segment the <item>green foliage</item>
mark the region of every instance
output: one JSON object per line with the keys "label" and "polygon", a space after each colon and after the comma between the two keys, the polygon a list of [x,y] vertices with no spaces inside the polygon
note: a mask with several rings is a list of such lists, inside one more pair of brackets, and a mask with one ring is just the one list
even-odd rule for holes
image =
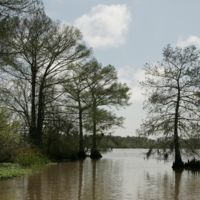
{"label": "green foliage", "polygon": [[[96,112],[96,127],[98,134],[107,134],[112,133],[111,128],[119,127],[122,126],[124,118],[116,116],[113,112],[109,111],[108,111],[105,109],[97,109]],[[85,128],[87,131],[88,132],[92,132],[93,128],[93,124],[91,123],[93,115],[92,114],[91,109],[88,113],[88,118],[86,122],[85,123]]]}
{"label": "green foliage", "polygon": [[12,118],[11,114],[5,109],[0,109],[0,150],[0,162],[6,162],[13,161],[14,157],[15,157],[17,152],[16,152],[19,147],[21,138],[20,136],[19,129],[19,122],[17,121],[13,121]]}
{"label": "green foliage", "polygon": [[114,66],[111,65],[103,66],[95,60],[91,60],[85,67],[85,71],[87,72],[87,80],[88,88],[86,97],[87,99],[87,103],[91,105],[88,105],[92,107],[107,106],[111,106],[115,107],[120,106],[125,106],[129,105],[130,93],[129,94],[130,90],[129,87],[125,84],[123,84],[118,81],[117,72]]}
{"label": "green foliage", "polygon": [[[119,83],[116,69],[111,65],[103,66],[94,59],[88,61],[87,58],[91,52],[84,44],[82,40],[82,35],[78,29],[72,26],[64,26],[48,17],[42,8],[40,0],[13,0],[0,3],[0,68],[2,75],[0,81],[0,105],[6,107],[13,112],[15,116],[22,121],[13,121],[13,117],[5,110],[0,110],[0,162],[15,161],[24,166],[30,166],[40,164],[46,161],[42,154],[30,149],[22,150],[21,135],[22,127],[30,142],[45,151],[51,158],[62,159],[75,158],[79,149],[83,150],[83,131],[93,131],[94,135],[103,134],[113,126],[121,126],[123,119],[110,112],[110,107],[119,107],[128,105],[129,95],[129,88],[124,84]],[[60,91],[60,86],[63,86],[66,99],[63,98],[63,91]],[[79,138],[78,136],[77,125],[79,121]],[[20,15],[25,11],[30,15]],[[58,116],[54,115],[57,111]]]}
{"label": "green foliage", "polygon": [[19,152],[17,156],[16,155],[16,159],[15,162],[22,166],[27,167],[40,166],[48,163],[49,162],[48,158],[39,152],[35,150],[30,149],[28,150],[27,148],[27,150]]}
{"label": "green foliage", "polygon": [[199,101],[198,92],[199,94],[200,56],[199,51],[196,47],[192,46],[184,48],[172,48],[169,44],[163,51],[163,60],[155,64],[147,63],[145,70],[145,81],[141,82],[142,88],[146,90],[147,99],[144,105],[144,107],[148,114],[145,121],[141,126],[140,133],[145,135],[149,135],[172,136],[177,132],[179,137],[183,138],[187,138],[198,132],[200,127],[198,110],[199,108]]}
{"label": "green foliage", "polygon": [[44,150],[49,157],[54,160],[77,159],[77,153],[79,148],[78,143],[78,133],[73,131],[69,133],[65,133],[58,130],[60,129],[51,128],[45,133],[44,140]]}
{"label": "green foliage", "polygon": [[16,164],[1,164],[0,167],[0,179],[6,179],[15,177],[20,176],[31,173],[31,170],[29,169],[25,169]]}

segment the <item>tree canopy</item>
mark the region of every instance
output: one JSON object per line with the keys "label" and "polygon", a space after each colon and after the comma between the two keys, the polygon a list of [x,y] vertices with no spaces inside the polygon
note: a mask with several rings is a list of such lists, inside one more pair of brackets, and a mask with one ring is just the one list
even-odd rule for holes
{"label": "tree canopy", "polygon": [[179,141],[179,137],[184,138],[198,133],[200,125],[199,120],[200,115],[199,112],[199,82],[200,68],[199,51],[196,47],[192,46],[181,49],[182,48],[177,48],[173,49],[169,44],[163,51],[163,61],[155,64],[147,64],[145,70],[146,80],[140,84],[146,89],[146,94],[148,98],[145,104],[145,109],[147,110],[148,114],[146,121],[142,125],[142,131],[148,135],[153,134],[161,134],[167,136],[173,136],[173,140],[175,151],[175,158],[174,167],[179,166],[183,164],[180,152]]}
{"label": "tree canopy", "polygon": [[[9,111],[13,117],[20,122],[23,138],[28,143],[38,148],[44,149],[48,152],[52,152],[52,147],[55,147],[55,152],[60,152],[59,147],[59,143],[55,145],[56,141],[63,145],[68,144],[60,141],[68,137],[69,141],[73,141],[79,140],[79,152],[85,153],[84,140],[84,134],[89,133],[93,133],[93,147],[96,147],[96,134],[105,132],[113,126],[121,125],[123,120],[110,110],[113,107],[127,106],[129,98],[129,89],[126,85],[119,82],[115,68],[111,65],[103,66],[91,56],[91,49],[86,46],[81,33],[76,27],[65,25],[53,20],[45,14],[41,0],[17,0],[7,1],[0,1],[0,23],[1,27],[0,32],[0,106]],[[65,151],[65,146],[61,150]]]}

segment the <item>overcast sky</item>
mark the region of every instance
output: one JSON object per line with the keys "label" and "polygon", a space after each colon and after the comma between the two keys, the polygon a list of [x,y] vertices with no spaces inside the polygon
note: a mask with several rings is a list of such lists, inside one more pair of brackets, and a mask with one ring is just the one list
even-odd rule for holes
{"label": "overcast sky", "polygon": [[162,49],[169,43],[175,46],[184,47],[193,44],[200,47],[200,0],[109,0],[44,0],[44,4],[46,12],[52,19],[58,20],[63,23],[73,25],[79,27],[88,46],[93,48],[93,53],[97,60],[104,65],[111,64],[116,67],[120,80],[127,83],[131,89],[132,93],[131,101],[132,105],[127,108],[120,111],[120,114],[126,118],[124,125],[124,129],[116,129],[115,135],[127,136],[136,135],[135,131],[145,117],[142,107],[144,98],[141,90],[138,86],[138,82],[144,78],[143,68],[145,63],[149,62],[153,63],[162,59]]}

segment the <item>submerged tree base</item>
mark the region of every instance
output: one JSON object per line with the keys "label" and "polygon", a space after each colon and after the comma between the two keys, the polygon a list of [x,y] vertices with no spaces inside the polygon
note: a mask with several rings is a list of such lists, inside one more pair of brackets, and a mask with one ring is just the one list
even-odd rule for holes
{"label": "submerged tree base", "polygon": [[193,159],[189,161],[189,160],[185,163],[181,162],[183,163],[173,163],[172,169],[173,168],[174,170],[178,170],[182,169],[180,170],[184,169],[194,171],[200,171],[200,160],[196,160],[195,158]]}
{"label": "submerged tree base", "polygon": [[184,168],[188,170],[196,171],[200,171],[200,160],[196,160],[195,158],[190,161],[188,159],[188,162],[184,163]]}
{"label": "submerged tree base", "polygon": [[91,150],[90,158],[94,160],[98,160],[98,159],[102,158],[102,156],[98,150],[94,149]]}
{"label": "submerged tree base", "polygon": [[83,150],[81,152],[80,150],[77,154],[79,160],[84,160],[87,156],[86,152]]}
{"label": "submerged tree base", "polygon": [[175,170],[184,169],[184,163],[181,161],[177,162],[173,162],[172,168]]}

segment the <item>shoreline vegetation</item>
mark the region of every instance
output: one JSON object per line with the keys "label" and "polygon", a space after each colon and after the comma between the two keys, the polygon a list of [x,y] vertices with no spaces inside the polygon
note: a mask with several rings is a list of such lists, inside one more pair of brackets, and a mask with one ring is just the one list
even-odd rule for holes
{"label": "shoreline vegetation", "polygon": [[[49,159],[45,154],[45,153],[29,147],[24,148],[24,149],[17,152],[15,159],[11,160],[13,162],[5,162],[7,163],[2,162],[0,165],[0,180],[3,180],[20,176],[29,175],[39,170],[49,164],[53,162],[74,161],[82,160],[78,155],[78,144],[76,144],[76,149],[72,148],[72,146],[68,146],[66,153],[60,152],[56,155],[50,157]],[[171,138],[160,138],[156,140],[152,139],[149,139],[145,137],[133,137],[127,136],[129,137],[113,136],[104,136],[100,135],[102,136],[97,137],[97,144],[100,151],[101,152],[109,151],[113,149],[122,148],[139,148],[146,149],[146,157],[148,158],[156,152],[158,156],[161,155],[162,159],[168,159],[168,155],[174,150],[170,149],[171,143]],[[200,163],[197,159],[193,158],[194,159],[186,161],[182,169],[197,171],[200,169]],[[90,156],[89,152],[92,140],[92,136],[88,136],[84,138],[85,154],[85,158]],[[190,140],[181,140],[180,142],[183,148],[188,148],[187,144],[192,142],[195,144],[194,148],[198,149],[199,144],[199,140],[192,139]]]}
{"label": "shoreline vegetation", "polygon": [[0,166],[0,180],[3,180],[17,177],[31,174],[32,173],[32,169],[30,168],[25,168],[17,164],[13,163],[1,163]]}
{"label": "shoreline vegetation", "polygon": [[0,166],[0,181],[14,178],[28,175],[28,176],[39,172],[45,167],[46,167],[54,162],[50,162],[45,164],[40,164],[32,166],[27,167],[19,165],[20,164],[14,163],[1,163]]}
{"label": "shoreline vegetation", "polygon": [[0,181],[3,180],[14,178],[27,175],[31,175],[38,172],[44,167],[48,165],[49,164],[43,164],[32,166],[27,167],[19,165],[20,164],[14,163],[1,163],[0,166]]}
{"label": "shoreline vegetation", "polygon": [[0,180],[3,180],[21,176],[28,175],[35,173],[50,163],[50,161],[47,157],[40,153],[29,149],[29,150],[24,151],[19,153],[13,161],[14,162],[1,162],[0,165]]}

